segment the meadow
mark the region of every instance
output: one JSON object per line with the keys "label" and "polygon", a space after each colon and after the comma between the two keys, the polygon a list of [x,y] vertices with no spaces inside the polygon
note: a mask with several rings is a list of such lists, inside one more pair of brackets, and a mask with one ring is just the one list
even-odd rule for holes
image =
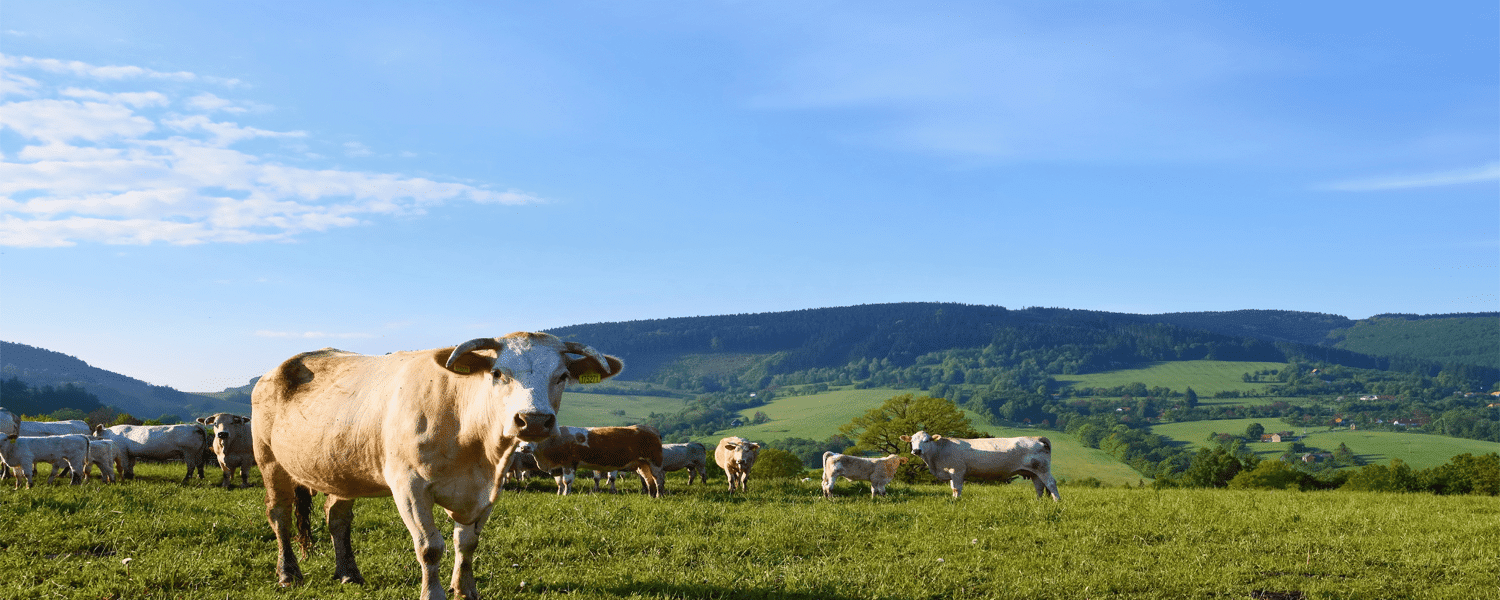
{"label": "meadow", "polygon": [[[1500,506],[1494,498],[1330,492],[1108,489],[1063,486],[1061,503],[1033,500],[1030,485],[968,485],[963,500],[952,501],[944,486],[893,484],[890,496],[872,501],[865,486],[841,482],[835,500],[823,500],[814,482],[752,480],[748,494],[729,494],[720,481],[689,487],[674,476],[667,497],[655,501],[637,493],[557,496],[540,487],[503,493],[480,544],[476,571],[481,592],[490,598],[788,598],[805,600],[967,598],[1500,598]],[[0,489],[0,598],[229,598],[268,599],[410,598],[420,580],[409,536],[388,498],[363,499],[357,504],[354,542],[368,585],[346,586],[331,582],[332,557],[320,514],[313,519],[319,544],[303,566],[308,581],[301,587],[280,589],[274,579],[275,543],[264,517],[261,488],[224,491],[199,481],[178,485],[181,465],[141,465],[141,479],[126,484]]]}
{"label": "meadow", "polygon": [[1202,404],[1225,403],[1268,403],[1276,400],[1254,398],[1214,399],[1214,395],[1220,392],[1256,392],[1265,387],[1267,383],[1248,383],[1241,380],[1244,374],[1264,370],[1277,370],[1288,367],[1285,363],[1196,360],[1159,363],[1148,367],[1079,375],[1054,375],[1057,381],[1074,387],[1113,388],[1138,382],[1150,387],[1166,387],[1180,393],[1192,387]]}
{"label": "meadow", "polygon": [[[1261,423],[1269,433],[1292,429],[1299,436],[1306,432],[1307,436],[1299,441],[1311,447],[1330,452],[1344,442],[1354,454],[1371,463],[1388,464],[1392,458],[1399,458],[1415,469],[1435,467],[1447,463],[1454,456],[1465,453],[1477,455],[1500,452],[1500,443],[1428,434],[1397,432],[1317,428],[1294,428],[1276,419],[1255,419],[1251,418],[1185,422],[1153,425],[1152,432],[1185,444],[1189,448],[1209,446],[1208,436],[1213,433],[1227,433],[1242,436],[1251,423]],[[1270,443],[1254,442],[1246,446],[1263,458],[1274,458],[1289,449],[1291,442]]]}

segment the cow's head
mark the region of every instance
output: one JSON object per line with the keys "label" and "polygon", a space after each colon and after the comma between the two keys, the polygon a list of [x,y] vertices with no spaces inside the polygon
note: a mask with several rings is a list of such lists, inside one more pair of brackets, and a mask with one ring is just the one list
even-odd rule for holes
{"label": "cow's head", "polygon": [[250,417],[244,417],[227,413],[220,413],[207,417],[201,417],[195,420],[200,423],[212,427],[213,437],[228,446],[232,437],[242,434],[244,429],[240,426],[250,422]]}
{"label": "cow's head", "polygon": [[911,453],[918,457],[924,457],[925,454],[935,449],[937,442],[943,439],[941,435],[931,435],[924,431],[919,431],[913,434],[900,436],[901,441],[911,443]]}
{"label": "cow's head", "polygon": [[729,452],[730,460],[738,466],[741,471],[749,472],[758,456],[760,444],[736,437],[722,439],[720,445]]}
{"label": "cow's head", "polygon": [[464,343],[451,350],[444,366],[458,376],[485,377],[492,391],[491,401],[501,403],[502,435],[527,441],[541,441],[558,433],[556,418],[566,384],[584,381],[596,382],[619,375],[624,363],[616,357],[603,355],[590,347],[576,342],[565,342],[549,334],[518,332],[499,338],[478,338]]}

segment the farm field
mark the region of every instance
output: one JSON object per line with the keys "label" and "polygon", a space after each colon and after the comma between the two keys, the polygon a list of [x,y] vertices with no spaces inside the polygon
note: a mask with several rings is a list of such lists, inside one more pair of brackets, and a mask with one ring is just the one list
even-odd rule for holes
{"label": "farm field", "polygon": [[[652,412],[665,413],[675,413],[683,408],[684,400],[676,398],[642,395],[620,395],[565,392],[559,415],[559,422],[569,426],[592,427],[625,425],[644,421]],[[613,411],[623,411],[624,415],[616,415]]]}
{"label": "farm field", "polygon": [[1262,383],[1247,383],[1242,381],[1243,374],[1268,369],[1282,369],[1288,365],[1282,363],[1260,362],[1241,362],[1199,360],[1160,363],[1149,367],[1080,375],[1058,375],[1053,378],[1062,383],[1071,383],[1073,388],[1088,387],[1118,387],[1138,382],[1150,387],[1165,387],[1181,393],[1190,387],[1198,394],[1201,404],[1228,403],[1240,404],[1262,399],[1213,399],[1213,395],[1222,391],[1258,391],[1268,384]]}
{"label": "farm field", "polygon": [[[1392,458],[1399,458],[1416,469],[1438,466],[1448,462],[1454,456],[1465,453],[1477,455],[1500,451],[1500,443],[1428,434],[1340,429],[1330,430],[1321,427],[1306,429],[1308,436],[1302,443],[1330,452],[1343,442],[1357,455],[1372,463],[1388,464]],[[1268,433],[1294,429],[1277,419],[1231,419],[1172,423],[1152,426],[1152,432],[1184,443],[1192,448],[1208,445],[1207,438],[1212,432],[1242,435],[1250,424],[1260,422]],[[1273,443],[1256,442],[1246,446],[1263,458],[1279,456],[1289,448],[1291,442]],[[1294,432],[1300,436],[1304,430],[1298,427]]]}
{"label": "farm field", "polygon": [[[731,494],[716,486],[672,486],[669,496],[655,500],[634,493],[560,496],[544,491],[504,492],[480,543],[475,570],[485,597],[857,599],[976,598],[1472,598],[1500,596],[1500,507],[1493,498],[1339,492],[1102,489],[1062,486],[1062,503],[1033,500],[1030,485],[974,485],[955,503],[944,486],[894,484],[888,497],[871,501],[863,487],[841,482],[835,500],[822,500],[816,482],[752,480],[749,493]],[[388,497],[359,500],[353,538],[367,586],[334,583],[331,551],[316,499],[313,521],[318,546],[304,563],[305,585],[281,590],[274,582],[275,541],[264,517],[262,488],[224,491],[197,481],[180,486],[181,465],[141,465],[142,479],[127,484],[0,489],[0,561],[0,598],[410,598],[420,580],[410,538]]]}

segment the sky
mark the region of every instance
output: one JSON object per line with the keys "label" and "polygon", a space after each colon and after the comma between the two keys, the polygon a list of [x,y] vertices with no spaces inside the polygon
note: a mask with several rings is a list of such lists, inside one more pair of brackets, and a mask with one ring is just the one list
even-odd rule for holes
{"label": "sky", "polygon": [[811,1],[593,2],[5,2],[0,26],[0,339],[63,352],[110,371],[190,392],[240,386],[294,354],[327,346],[371,354],[449,346],[470,339],[577,324],[915,301],[1153,313],[1266,309],[1331,313],[1357,319],[1383,313],[1441,314],[1500,310],[1500,24],[1495,2],[949,2]]}

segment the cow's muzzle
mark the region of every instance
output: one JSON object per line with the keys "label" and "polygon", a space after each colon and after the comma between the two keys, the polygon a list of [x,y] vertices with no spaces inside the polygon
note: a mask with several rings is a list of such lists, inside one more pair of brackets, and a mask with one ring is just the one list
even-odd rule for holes
{"label": "cow's muzzle", "polygon": [[517,436],[524,441],[535,442],[547,439],[554,433],[556,426],[556,415],[551,413],[517,413],[514,418],[514,425],[517,430]]}
{"label": "cow's muzzle", "polygon": [[226,440],[230,437],[227,431],[225,432],[220,432],[216,434],[216,437],[221,440]]}

